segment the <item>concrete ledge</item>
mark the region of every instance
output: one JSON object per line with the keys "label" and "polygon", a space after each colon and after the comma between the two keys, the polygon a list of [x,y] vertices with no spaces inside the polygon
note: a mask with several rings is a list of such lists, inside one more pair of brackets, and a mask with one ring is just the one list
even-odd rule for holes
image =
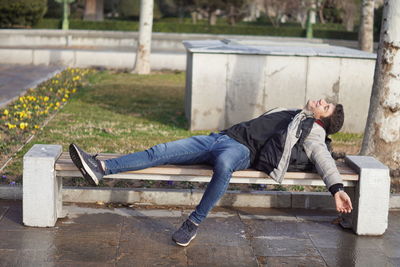
{"label": "concrete ledge", "polygon": [[[77,30],[37,29],[0,29],[0,44],[3,46],[25,46],[29,47],[36,46],[91,46],[96,45],[104,47],[117,46],[123,47],[130,46],[135,47],[137,44],[138,32],[128,31],[108,31],[86,30]],[[312,43],[317,44],[327,43],[331,45],[342,46],[354,48],[358,48],[357,41],[329,39],[319,39],[317,38],[309,39],[298,37],[281,37],[252,35],[234,35],[212,34],[178,33],[168,33],[152,32],[152,49],[161,49],[185,51],[182,45],[182,41],[187,40],[213,40],[234,39],[262,41],[271,40],[282,42]],[[376,41],[373,47],[377,48],[378,43]]]}
{"label": "concrete ledge", "polygon": [[0,199],[13,200],[22,200],[22,186],[11,186],[4,185],[6,186],[0,186]]}
{"label": "concrete ledge", "polygon": [[[53,48],[9,48],[0,48],[0,63],[15,64],[52,65],[60,65],[72,67],[97,67],[131,69],[134,67],[136,51],[132,49],[110,49],[106,50],[92,49]],[[152,51],[150,60],[153,70],[162,70],[164,69],[185,71],[186,67],[186,53],[182,52],[172,52]]]}
{"label": "concrete ledge", "polygon": [[[199,190],[181,189],[137,189],[115,188],[67,187],[63,187],[63,198],[65,202],[87,203],[106,202],[136,203],[154,205],[189,205],[193,206],[197,204],[201,196],[203,191]],[[334,205],[333,200],[329,193],[321,192],[298,192],[276,191],[254,191],[248,192],[228,191],[217,205],[222,206],[245,207],[282,208],[324,209],[333,209]],[[0,199],[15,200],[22,200],[22,186],[0,186]],[[390,199],[390,210],[400,209],[400,194],[391,194]]]}
{"label": "concrete ledge", "polygon": [[331,195],[330,193],[324,192],[291,192],[292,198],[291,204],[291,208],[317,209],[335,209],[335,205],[334,200]]}
{"label": "concrete ledge", "polygon": [[[107,68],[133,68],[137,44],[138,32],[122,31],[60,30],[39,30],[31,29],[27,30],[21,29],[16,30],[0,29],[0,63],[14,64],[53,65],[62,65],[74,67],[100,66]],[[185,40],[222,40],[226,39],[245,40],[251,40],[257,42],[266,42],[271,41],[283,43],[290,42],[300,44],[308,43],[317,44],[326,44],[354,48],[358,48],[358,43],[353,41],[326,39],[312,39],[289,37],[234,35],[196,34],[174,33],[160,33],[152,32],[152,38],[151,69],[158,70],[166,69],[175,70],[186,70],[186,50],[181,42]]]}

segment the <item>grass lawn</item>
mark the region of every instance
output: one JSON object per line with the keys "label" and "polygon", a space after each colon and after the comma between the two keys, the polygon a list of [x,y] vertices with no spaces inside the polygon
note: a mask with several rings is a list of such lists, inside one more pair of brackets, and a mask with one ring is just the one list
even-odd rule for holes
{"label": "grass lawn", "polygon": [[[3,173],[9,179],[21,184],[22,170],[22,156],[35,144],[59,144],[63,146],[63,150],[67,152],[68,146],[72,141],[78,144],[84,149],[91,153],[103,152],[128,153],[143,150],[155,144],[188,137],[199,134],[209,134],[205,131],[190,132],[186,128],[186,120],[184,114],[184,92],[185,74],[181,72],[170,72],[160,73],[143,76],[125,73],[114,73],[109,71],[90,74],[88,85],[78,91],[64,106],[47,126],[38,132],[34,139],[19,152],[16,157]],[[84,183],[78,179],[79,185]]]}
{"label": "grass lawn", "polygon": [[64,108],[37,138],[35,142],[62,144],[65,151],[70,142],[75,142],[88,151],[93,153],[102,152],[128,153],[145,149],[152,145],[159,143],[187,137],[193,134],[185,129],[186,123],[183,111],[184,73],[155,74],[144,76],[122,73],[100,72],[90,78],[90,85],[82,90],[70,100]]}
{"label": "grass lawn", "polygon": [[[21,183],[22,165],[22,157],[30,148],[34,144],[59,144],[63,146],[63,150],[67,151],[69,143],[74,142],[90,153],[108,152],[113,153],[128,153],[143,150],[153,145],[200,134],[208,134],[208,131],[187,131],[187,122],[184,115],[184,96],[185,72],[165,72],[142,76],[133,74],[108,71],[102,71],[88,75],[89,83],[72,96],[49,124],[38,132],[34,139],[19,152],[16,158],[5,170],[6,175],[17,182]],[[361,135],[345,134],[338,134],[333,137],[336,152],[350,152],[357,153],[361,140]],[[111,181],[103,186],[165,186],[167,182],[147,182],[143,185],[133,181]],[[74,179],[70,184],[77,185],[85,185],[83,178]],[[301,192],[303,188],[292,188]],[[237,188],[237,185],[232,185],[231,189]]]}

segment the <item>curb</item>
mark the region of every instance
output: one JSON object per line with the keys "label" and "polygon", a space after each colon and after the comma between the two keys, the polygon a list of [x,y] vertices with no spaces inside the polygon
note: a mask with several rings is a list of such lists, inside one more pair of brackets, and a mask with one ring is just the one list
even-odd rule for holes
{"label": "curb", "polygon": [[[135,189],[123,188],[104,188],[82,187],[63,187],[63,201],[80,203],[113,202],[128,203],[144,205],[158,205],[195,206],[200,200],[204,191],[203,190],[181,189],[155,189],[139,188]],[[329,192],[298,192],[276,191],[251,191],[247,192],[237,191],[227,191],[216,206],[246,207],[261,208],[290,208],[313,209],[334,210],[334,201]],[[22,200],[22,186],[0,186],[0,199],[13,200]],[[400,194],[391,194],[390,199],[389,209],[392,210],[400,209]]]}
{"label": "curb", "polygon": [[66,69],[68,67],[64,66],[58,66],[58,69],[54,70],[56,71],[51,72],[44,76],[34,81],[27,85],[22,88],[23,90],[20,94],[12,98],[0,103],[0,108],[2,108],[6,106],[12,102],[16,100],[21,96],[25,95],[28,89],[33,88],[35,88],[40,84],[50,79],[59,73],[60,73]]}

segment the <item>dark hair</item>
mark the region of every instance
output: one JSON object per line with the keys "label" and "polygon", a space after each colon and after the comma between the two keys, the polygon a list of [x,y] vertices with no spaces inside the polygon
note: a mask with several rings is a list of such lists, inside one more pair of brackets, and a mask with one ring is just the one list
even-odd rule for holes
{"label": "dark hair", "polygon": [[320,120],[324,123],[324,127],[327,135],[333,134],[338,132],[342,127],[344,122],[344,115],[343,106],[340,104],[336,104],[333,114],[330,116],[322,119]]}

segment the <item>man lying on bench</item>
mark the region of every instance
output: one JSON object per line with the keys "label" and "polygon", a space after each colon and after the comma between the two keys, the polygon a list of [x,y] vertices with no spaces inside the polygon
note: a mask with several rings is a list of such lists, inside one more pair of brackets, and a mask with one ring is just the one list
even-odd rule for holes
{"label": "man lying on bench", "polygon": [[321,176],[328,189],[334,197],[337,212],[350,213],[352,208],[350,197],[343,191],[343,182],[328,148],[329,142],[327,135],[338,132],[342,126],[344,121],[343,105],[329,103],[322,99],[317,101],[308,101],[304,109],[274,109],[269,111],[257,118],[237,124],[223,131],[205,136],[194,136],[189,138],[156,145],[144,151],[130,154],[117,158],[100,161],[94,156],[87,154],[75,144],[70,145],[69,150],[71,158],[88,182],[96,186],[104,175],[113,174],[121,172],[137,170],[159,165],[170,164],[184,165],[207,164],[213,166],[213,176],[204,193],[201,200],[189,217],[172,236],[173,241],[182,246],[186,246],[195,238],[198,227],[226,190],[233,172],[251,167],[265,172],[275,180],[280,183],[288,169],[295,169],[305,171],[314,167]]}

